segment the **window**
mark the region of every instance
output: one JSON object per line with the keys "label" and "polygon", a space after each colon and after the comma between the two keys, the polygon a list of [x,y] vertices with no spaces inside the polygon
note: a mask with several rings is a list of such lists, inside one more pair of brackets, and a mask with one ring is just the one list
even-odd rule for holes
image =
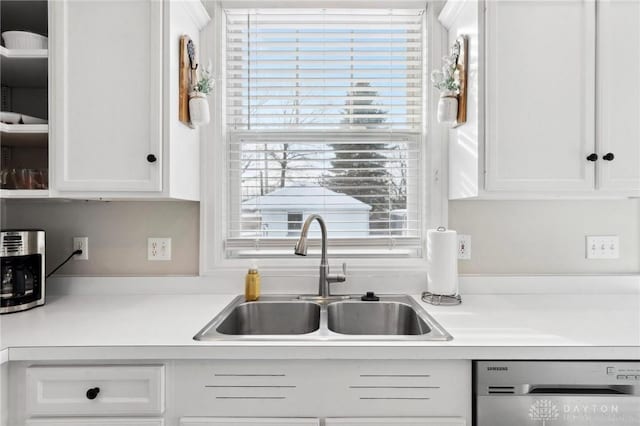
{"label": "window", "polygon": [[304,218],[302,213],[298,212],[290,212],[287,217],[288,229],[288,236],[298,237],[301,229]]}
{"label": "window", "polygon": [[[348,256],[421,256],[424,204],[424,74],[423,57],[424,9],[226,9],[226,55],[225,108],[229,187],[225,252],[227,257],[290,255],[292,240],[298,237],[303,219],[311,213],[320,213],[327,223],[332,249]],[[315,224],[310,230],[310,237],[320,236]]]}

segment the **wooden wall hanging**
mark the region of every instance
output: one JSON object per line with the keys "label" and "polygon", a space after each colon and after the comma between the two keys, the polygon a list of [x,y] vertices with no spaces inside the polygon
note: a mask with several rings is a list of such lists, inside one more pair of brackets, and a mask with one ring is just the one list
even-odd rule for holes
{"label": "wooden wall hanging", "polygon": [[197,78],[197,70],[198,66],[195,45],[189,36],[183,34],[180,38],[179,61],[179,120],[185,124],[191,126],[189,111],[189,92],[191,91],[193,83]]}
{"label": "wooden wall hanging", "polygon": [[456,39],[457,59],[456,64],[459,75],[458,113],[456,123],[453,127],[457,127],[467,122],[467,85],[468,63],[468,41],[467,36],[461,35]]}

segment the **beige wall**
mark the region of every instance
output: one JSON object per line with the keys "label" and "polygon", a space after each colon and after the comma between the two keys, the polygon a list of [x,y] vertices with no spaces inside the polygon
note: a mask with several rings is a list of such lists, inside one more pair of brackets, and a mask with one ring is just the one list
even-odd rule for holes
{"label": "beige wall", "polygon": [[[543,274],[640,273],[640,200],[604,200],[596,201],[450,201],[450,227],[458,232],[472,235],[472,260],[460,261],[460,272],[468,274]],[[10,227],[43,227],[47,232],[47,269],[50,270],[70,253],[72,236],[89,236],[90,261],[73,261],[61,270],[61,274],[98,276],[117,275],[195,275],[198,271],[199,221],[199,204],[190,202],[80,202],[43,201],[39,202],[12,202],[6,206],[3,221]],[[584,254],[584,238],[586,234],[598,235],[619,234],[621,258],[617,260],[586,260]],[[146,258],[146,237],[172,237],[174,260],[166,262],[149,262]]]}
{"label": "beige wall", "polygon": [[[123,275],[198,275],[199,217],[199,202],[158,202],[34,201],[7,203],[3,220],[8,228],[43,228],[46,232],[47,256],[47,272],[51,270],[71,253],[73,236],[85,236],[89,238],[89,261],[72,260],[60,270],[59,274],[96,276]],[[172,261],[147,261],[147,237],[172,237]]]}
{"label": "beige wall", "polygon": [[[460,262],[460,272],[468,274],[574,274],[597,273],[640,273],[640,200],[602,200],[595,201],[454,201],[449,203],[449,225],[459,233],[472,235],[472,259]],[[585,260],[585,235],[614,235],[620,235],[620,258],[616,260]]]}

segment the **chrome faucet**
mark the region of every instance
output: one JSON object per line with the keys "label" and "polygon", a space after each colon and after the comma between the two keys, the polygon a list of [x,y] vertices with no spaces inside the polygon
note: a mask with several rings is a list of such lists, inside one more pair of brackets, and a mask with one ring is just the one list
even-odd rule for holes
{"label": "chrome faucet", "polygon": [[306,257],[307,253],[307,236],[309,228],[314,220],[317,220],[320,226],[322,239],[321,248],[321,260],[319,272],[319,288],[318,295],[312,297],[321,299],[338,298],[346,298],[349,296],[332,296],[330,293],[330,284],[333,283],[346,281],[346,264],[343,262],[343,273],[335,274],[330,274],[327,258],[327,231],[325,223],[321,216],[316,214],[311,214],[306,219],[302,227],[300,237],[295,246],[294,254]]}

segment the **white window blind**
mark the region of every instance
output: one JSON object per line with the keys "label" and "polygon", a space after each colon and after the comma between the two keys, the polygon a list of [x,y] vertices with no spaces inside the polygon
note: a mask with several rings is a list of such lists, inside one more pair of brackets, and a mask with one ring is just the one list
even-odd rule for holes
{"label": "white window blind", "polygon": [[[414,256],[420,254],[422,221],[422,153],[421,134],[423,122],[423,14],[423,10],[261,9],[257,10],[226,10],[226,99],[230,192],[226,251],[230,257],[291,255],[292,241],[299,236],[302,221],[311,213],[320,213],[327,222],[332,252],[347,256]],[[319,237],[319,227],[313,225],[309,236]]]}
{"label": "white window blind", "polygon": [[417,130],[422,122],[422,10],[276,9],[227,10],[227,99],[228,123],[235,130],[286,128],[293,129],[390,129]]}

